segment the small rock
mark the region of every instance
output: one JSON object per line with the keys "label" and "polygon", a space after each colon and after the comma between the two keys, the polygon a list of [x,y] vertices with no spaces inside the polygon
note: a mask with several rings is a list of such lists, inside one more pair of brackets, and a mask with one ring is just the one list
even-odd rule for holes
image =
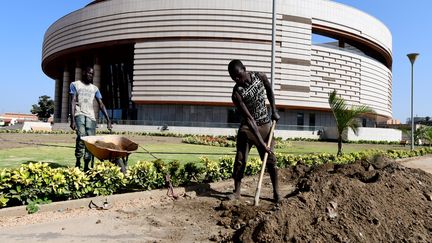
{"label": "small rock", "polygon": [[185,197],[190,198],[191,199],[196,198],[196,192],[195,191],[192,191],[185,193]]}
{"label": "small rock", "polygon": [[339,215],[338,214],[335,209],[331,207],[327,207],[327,212],[330,219],[334,219],[335,218]]}
{"label": "small rock", "polygon": [[96,224],[100,224],[101,222],[101,220],[99,218],[96,222]]}
{"label": "small rock", "polygon": [[336,202],[332,201],[329,203],[333,209],[337,209],[338,205]]}
{"label": "small rock", "polygon": [[65,230],[65,227],[62,227],[61,230]]}

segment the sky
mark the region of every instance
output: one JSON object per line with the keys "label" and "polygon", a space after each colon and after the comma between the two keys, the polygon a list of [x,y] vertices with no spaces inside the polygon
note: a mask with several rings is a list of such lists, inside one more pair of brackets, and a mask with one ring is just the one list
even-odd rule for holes
{"label": "sky", "polygon": [[[8,112],[30,113],[31,105],[37,103],[39,96],[46,95],[54,98],[54,81],[43,73],[41,67],[41,52],[44,33],[52,23],[63,16],[88,4],[91,0],[22,0],[20,1],[5,1],[0,9],[0,52],[2,56],[0,60],[0,114]],[[398,119],[403,123],[410,117],[411,81],[411,65],[406,55],[414,52],[420,54],[414,65],[414,116],[432,116],[432,108],[431,104],[432,90],[431,76],[429,72],[432,68],[432,51],[430,47],[432,43],[432,15],[430,11],[432,7],[432,0],[397,1],[393,0],[336,0],[336,2],[351,6],[369,14],[378,19],[390,29],[393,39],[393,118]]]}

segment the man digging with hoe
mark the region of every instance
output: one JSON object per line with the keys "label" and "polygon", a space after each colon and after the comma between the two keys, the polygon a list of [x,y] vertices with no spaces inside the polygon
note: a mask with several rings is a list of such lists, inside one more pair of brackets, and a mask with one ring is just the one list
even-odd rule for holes
{"label": "man digging with hoe", "polygon": [[[247,157],[252,146],[256,146],[262,161],[264,161],[265,154],[268,153],[267,164],[266,164],[273,187],[273,196],[274,202],[279,202],[280,198],[278,190],[278,172],[276,166],[276,157],[272,151],[274,147],[274,139],[268,147],[266,143],[273,134],[270,134],[272,123],[278,121],[280,117],[276,109],[273,91],[269,82],[265,74],[256,72],[248,72],[240,60],[232,60],[227,67],[232,80],[236,82],[232,94],[232,100],[241,115],[242,120],[238,132],[237,137],[236,154],[233,171],[234,187],[234,193],[228,196],[230,200],[239,199],[241,196],[241,182],[246,167]],[[270,103],[271,115],[271,120],[265,102],[265,95]]]}

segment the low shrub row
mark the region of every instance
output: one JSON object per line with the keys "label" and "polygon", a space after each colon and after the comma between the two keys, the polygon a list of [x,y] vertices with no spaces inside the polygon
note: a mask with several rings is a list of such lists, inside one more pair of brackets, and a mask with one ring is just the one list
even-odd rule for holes
{"label": "low shrub row", "polygon": [[[88,196],[108,195],[116,193],[162,188],[166,185],[165,176],[169,173],[173,186],[186,185],[190,183],[204,183],[213,182],[230,178],[233,168],[234,158],[225,156],[216,161],[203,157],[199,163],[186,163],[181,165],[179,161],[174,161],[167,163],[161,160],[151,161],[141,161],[130,167],[125,177],[118,167],[108,162],[102,162],[96,163],[94,168],[85,173],[76,168],[52,168],[46,163],[33,163],[23,164],[20,168],[0,170],[0,207],[20,205],[30,205],[34,206],[35,202],[44,202],[76,199]],[[374,150],[345,154],[339,157],[333,154],[324,153],[303,155],[277,154],[278,166],[282,168],[292,166],[300,163],[311,165],[330,163],[338,163],[342,164],[351,163],[357,160],[369,159],[377,155],[381,155],[393,159],[420,156],[432,153],[432,148],[423,148],[412,151],[404,150],[390,150],[386,151]],[[249,176],[259,173],[261,166],[261,161],[256,158],[251,158],[246,167],[245,174]]]}
{"label": "low shrub row", "polygon": [[391,145],[399,145],[400,143],[400,141],[380,141],[364,140],[358,140],[356,141],[346,141],[346,143],[357,144],[374,144]]}
{"label": "low shrub row", "polygon": [[[97,130],[96,133],[99,134],[128,135],[149,136],[154,136],[175,137],[182,137],[191,136],[191,134],[184,134],[165,132],[140,132],[118,131],[113,131],[111,132],[107,130]],[[0,134],[5,133],[9,133],[30,134],[75,134],[76,132],[72,130],[66,130],[44,131],[27,131],[19,129],[7,130],[9,129],[0,129]]]}
{"label": "low shrub row", "polygon": [[[182,141],[184,143],[199,145],[217,146],[222,147],[236,147],[236,137],[234,136],[219,136],[197,135],[191,135],[183,138]],[[290,147],[292,146],[292,142],[287,140],[284,140],[280,138],[276,138],[276,143],[275,147],[278,148],[285,148]]]}

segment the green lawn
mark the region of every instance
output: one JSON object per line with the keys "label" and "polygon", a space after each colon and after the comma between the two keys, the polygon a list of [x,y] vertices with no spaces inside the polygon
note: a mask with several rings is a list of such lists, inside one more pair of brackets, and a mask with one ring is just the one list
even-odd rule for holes
{"label": "green lawn", "polygon": [[[7,168],[18,167],[22,163],[30,161],[36,161],[56,163],[65,166],[72,166],[75,164],[74,151],[74,144],[50,144],[53,146],[43,146],[19,148],[7,149],[0,150],[0,168]],[[167,162],[174,160],[178,160],[181,162],[197,162],[201,156],[205,156],[211,159],[216,160],[224,155],[235,156],[235,148],[215,147],[211,146],[184,144],[170,144],[147,144],[144,148],[151,152],[157,157]],[[283,153],[301,154],[312,153],[336,153],[337,149],[337,144],[328,142],[315,142],[293,141],[291,147],[280,149],[276,149],[276,152]],[[344,144],[343,147],[345,153],[371,149],[380,149],[384,150],[391,149],[408,149],[410,148],[397,145],[356,144]],[[129,166],[141,160],[153,160],[155,159],[141,148],[129,156]],[[257,156],[257,152],[254,147],[251,151],[251,156]]]}
{"label": "green lawn", "polygon": [[[18,167],[21,163],[31,161],[37,161],[55,163],[62,165],[71,166],[75,165],[74,148],[74,144],[58,144],[53,147],[45,146],[18,148],[0,150],[0,168],[5,168]],[[216,160],[225,155],[234,156],[235,154],[235,148],[215,147],[201,145],[183,144],[154,144],[152,145],[146,145],[144,148],[152,153],[156,157],[161,159],[167,162],[175,160],[179,160],[181,162],[195,162],[199,161],[201,156],[205,156],[211,159]],[[135,164],[137,161],[144,160],[152,160],[156,159],[140,147],[136,152],[132,153],[129,157],[129,165]],[[257,156],[258,152],[254,148],[251,152],[252,156]]]}

